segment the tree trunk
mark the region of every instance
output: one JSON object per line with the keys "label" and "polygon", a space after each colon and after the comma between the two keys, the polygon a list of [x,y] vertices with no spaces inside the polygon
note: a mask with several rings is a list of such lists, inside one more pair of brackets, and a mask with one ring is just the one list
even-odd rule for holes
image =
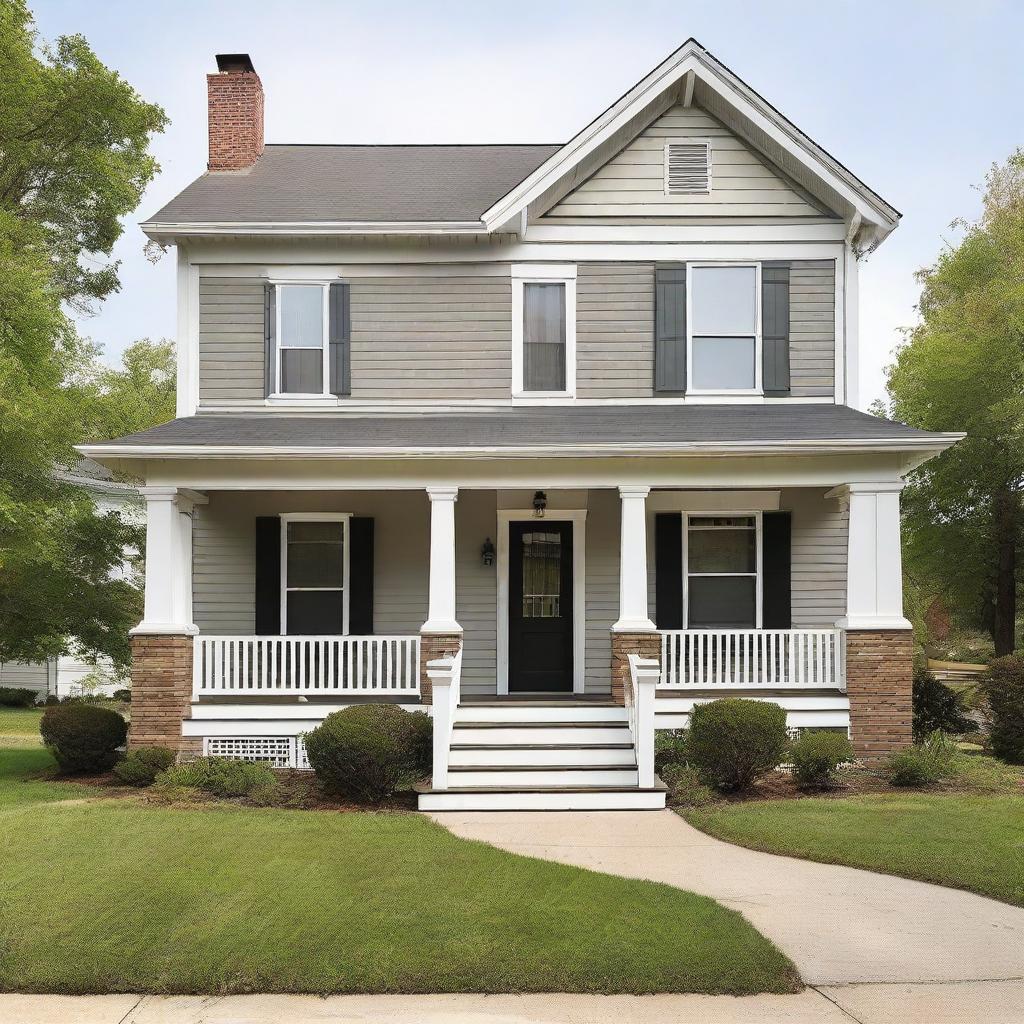
{"label": "tree trunk", "polygon": [[992,633],[997,657],[1012,654],[1015,648],[1017,571],[1017,542],[1020,520],[1020,494],[1011,488],[1002,488],[995,494],[993,508],[997,556],[994,619]]}

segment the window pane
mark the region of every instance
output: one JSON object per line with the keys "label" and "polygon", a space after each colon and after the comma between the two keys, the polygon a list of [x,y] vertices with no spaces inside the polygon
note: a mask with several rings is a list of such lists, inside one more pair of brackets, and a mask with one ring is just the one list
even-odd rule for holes
{"label": "window pane", "polygon": [[734,389],[753,389],[755,385],[755,341],[754,337],[744,338],[701,337],[692,339],[693,352],[692,357],[692,388],[729,390]]}
{"label": "window pane", "polygon": [[690,577],[689,585],[688,624],[690,628],[754,628],[756,619],[755,579],[751,577]]}
{"label": "window pane", "polygon": [[690,320],[692,334],[750,334],[756,331],[756,270],[752,267],[693,267],[692,271]]}
{"label": "window pane", "polygon": [[320,350],[302,349],[281,350],[281,393],[290,394],[306,394],[317,395],[323,393],[323,357]]}
{"label": "window pane", "polygon": [[302,591],[287,593],[287,630],[289,635],[336,635],[341,633],[343,628],[343,599],[341,591]]}
{"label": "window pane", "polygon": [[721,530],[690,530],[689,537],[688,566],[691,573],[740,573],[756,571],[755,534],[752,530]]}
{"label": "window pane", "polygon": [[280,337],[277,342],[281,348],[296,347],[322,347],[323,339],[323,288],[319,286],[301,285],[278,286],[277,302],[280,308]]}
{"label": "window pane", "polygon": [[696,529],[712,527],[725,527],[755,529],[756,519],[752,516],[689,516],[689,524],[691,529]]}
{"label": "window pane", "polygon": [[525,283],[524,288],[523,326],[524,330],[523,359],[523,386],[525,391],[564,391],[566,384],[565,349],[565,285],[560,283],[549,284]]}
{"label": "window pane", "polygon": [[287,588],[341,588],[343,584],[343,522],[298,522],[288,524],[287,562]]}
{"label": "window pane", "polygon": [[534,531],[523,535],[522,573],[523,583],[523,618],[557,618],[560,614],[561,568],[561,535],[557,533]]}

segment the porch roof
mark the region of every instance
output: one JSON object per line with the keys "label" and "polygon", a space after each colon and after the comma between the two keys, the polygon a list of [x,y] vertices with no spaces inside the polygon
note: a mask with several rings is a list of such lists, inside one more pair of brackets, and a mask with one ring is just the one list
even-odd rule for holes
{"label": "porch roof", "polygon": [[81,446],[80,450],[94,458],[221,454],[233,456],[295,454],[347,456],[488,453],[499,455],[571,452],[575,454],[690,453],[725,451],[890,450],[941,451],[963,436],[928,432],[841,406],[778,403],[761,405],[555,406],[391,415],[377,413],[257,414],[209,414],[186,417],[111,441]]}

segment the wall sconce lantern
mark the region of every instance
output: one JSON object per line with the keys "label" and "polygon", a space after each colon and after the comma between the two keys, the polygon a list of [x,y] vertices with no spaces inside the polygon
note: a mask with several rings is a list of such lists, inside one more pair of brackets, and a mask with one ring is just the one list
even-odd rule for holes
{"label": "wall sconce lantern", "polygon": [[541,519],[544,515],[547,503],[547,497],[545,492],[539,490],[534,493],[532,502],[535,516]]}
{"label": "wall sconce lantern", "polygon": [[489,536],[481,547],[481,555],[482,563],[486,568],[493,564],[495,556],[495,548]]}

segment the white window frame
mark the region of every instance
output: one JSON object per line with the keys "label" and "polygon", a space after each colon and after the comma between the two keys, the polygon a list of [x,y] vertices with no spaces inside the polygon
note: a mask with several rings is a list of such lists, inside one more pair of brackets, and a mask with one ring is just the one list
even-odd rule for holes
{"label": "white window frame", "polygon": [[[330,320],[329,299],[329,286],[336,281],[324,279],[273,279],[269,282],[275,289],[275,347],[274,388],[270,398],[289,400],[327,399],[334,400],[336,396],[330,392],[330,353],[329,334]],[[282,387],[282,353],[284,349],[281,343],[281,319],[282,307],[280,289],[284,287],[320,287],[322,291],[322,392],[283,392]],[[310,346],[286,346],[289,351],[316,351]]]}
{"label": "white window frame", "polygon": [[[576,291],[577,265],[553,264],[528,264],[511,266],[512,305],[512,397],[541,401],[548,399],[576,398]],[[524,287],[526,283],[549,284],[560,284],[564,285],[565,305],[565,391],[526,391],[523,386],[524,340]]]}
{"label": "white window frame", "polygon": [[[665,195],[682,199],[692,196],[711,195],[712,186],[712,140],[708,138],[693,138],[673,137],[665,140],[663,151],[663,186]],[[673,145],[704,145],[706,150],[707,172],[707,190],[671,193],[669,185],[669,148]]]}
{"label": "white window frame", "polygon": [[[759,510],[734,510],[712,510],[688,511],[682,513],[683,629],[689,629],[690,599],[689,544],[690,522],[691,518],[733,518],[742,517],[754,519],[755,541],[755,573],[697,573],[701,577],[744,577],[755,576],[755,626],[743,628],[761,629],[763,621],[763,512]],[[718,529],[730,529],[730,527],[708,527],[703,529],[711,530]],[[702,627],[697,628],[739,628],[737,627]]]}
{"label": "white window frame", "polygon": [[[295,522],[341,522],[343,526],[342,538],[343,552],[342,577],[342,619],[340,635],[349,635],[350,563],[350,525],[351,513],[315,512],[317,513],[287,513],[280,516],[281,539],[280,544],[280,626],[282,635],[288,635],[287,613],[288,579],[288,524]],[[298,591],[334,591],[338,588],[292,588]]]}
{"label": "white window frame", "polygon": [[[763,396],[762,288],[762,267],[760,261],[696,261],[686,263],[686,324],[687,396]],[[754,344],[754,387],[750,389],[693,388],[693,335],[692,331],[693,309],[692,287],[693,283],[693,270],[704,268],[720,269],[730,267],[755,269]],[[750,334],[719,332],[714,337],[750,338]],[[703,334],[697,337],[707,337]]]}

